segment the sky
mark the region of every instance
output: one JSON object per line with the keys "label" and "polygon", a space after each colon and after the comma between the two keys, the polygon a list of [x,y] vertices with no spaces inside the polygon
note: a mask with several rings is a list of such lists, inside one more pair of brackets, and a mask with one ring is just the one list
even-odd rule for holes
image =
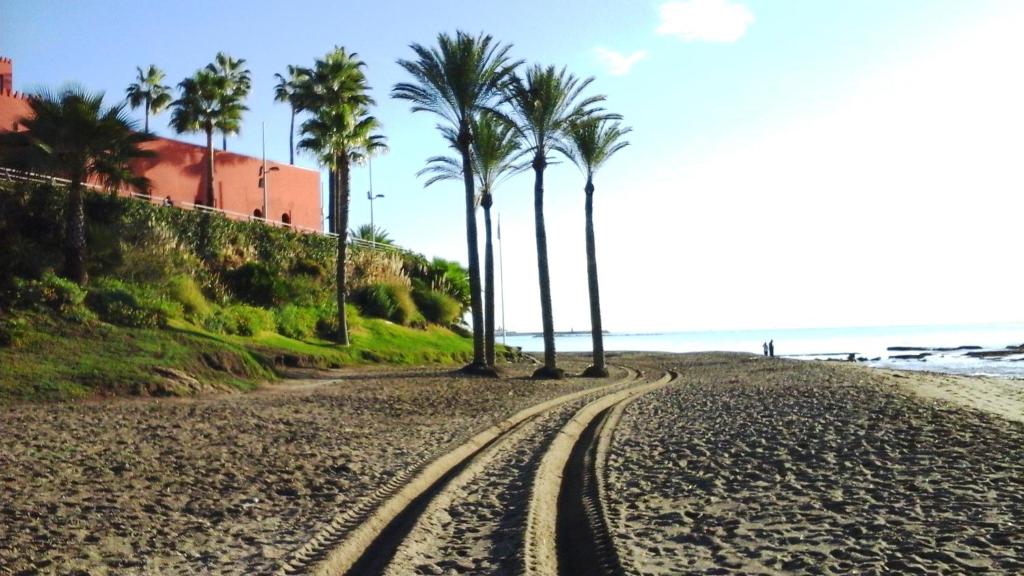
{"label": "sky", "polygon": [[[607,95],[606,108],[623,115],[631,145],[609,161],[596,177],[595,218],[604,326],[611,331],[640,332],[682,330],[1006,322],[1023,320],[1024,269],[1018,260],[1024,192],[1024,2],[1013,0],[790,0],[583,1],[303,2],[301,12],[287,3],[0,0],[0,54],[15,59],[15,88],[24,91],[73,81],[118,101],[140,65],[158,64],[173,85],[223,52],[248,60],[254,85],[241,136],[228,141],[230,150],[260,155],[260,123],[266,123],[268,157],[287,162],[289,109],[273,100],[273,75],[291,64],[308,65],[338,44],[362,56],[391,152],[373,161],[376,222],[404,247],[429,255],[466,261],[462,184],[439,184],[425,190],[416,174],[427,157],[447,152],[431,118],[388,96],[392,85],[408,79],[395,60],[412,57],[409,43],[432,44],[438,32],[484,31],[513,46],[513,55],[528,62],[564,66],[580,77],[594,76],[591,92]],[[573,165],[562,160],[546,170],[545,206],[556,330],[589,329],[584,240],[583,177]],[[541,324],[533,224],[532,173],[516,176],[495,191],[495,210],[501,217],[506,325],[511,330],[538,330]],[[369,222],[368,171],[364,166],[353,173],[352,224]],[[158,134],[173,137],[165,115],[150,120]],[[300,155],[298,164],[315,167],[315,159]]]}

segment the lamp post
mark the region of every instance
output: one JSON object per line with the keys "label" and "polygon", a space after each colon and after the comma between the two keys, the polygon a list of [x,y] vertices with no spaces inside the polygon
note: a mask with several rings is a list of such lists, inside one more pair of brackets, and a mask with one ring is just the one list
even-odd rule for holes
{"label": "lamp post", "polygon": [[278,167],[267,168],[265,140],[265,122],[261,123],[262,139],[262,164],[259,175],[260,175],[259,182],[263,192],[263,217],[265,221],[270,222],[269,207],[269,172],[274,171],[279,171]]}
{"label": "lamp post", "polygon": [[370,239],[372,248],[375,248],[376,231],[374,223],[374,200],[378,198],[384,198],[383,194],[373,194],[372,173],[372,161],[368,161],[369,175],[369,190],[367,193],[367,197],[370,202],[371,238]]}

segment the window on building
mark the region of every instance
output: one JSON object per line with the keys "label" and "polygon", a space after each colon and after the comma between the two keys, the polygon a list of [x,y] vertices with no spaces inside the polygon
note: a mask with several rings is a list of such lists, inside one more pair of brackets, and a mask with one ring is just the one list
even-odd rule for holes
{"label": "window on building", "polygon": [[253,212],[253,217],[258,218],[263,218],[263,214],[261,210],[256,208]]}
{"label": "window on building", "polygon": [[291,223],[291,218],[289,214],[288,213],[284,213],[283,215],[282,213],[281,220],[283,224],[290,225]]}

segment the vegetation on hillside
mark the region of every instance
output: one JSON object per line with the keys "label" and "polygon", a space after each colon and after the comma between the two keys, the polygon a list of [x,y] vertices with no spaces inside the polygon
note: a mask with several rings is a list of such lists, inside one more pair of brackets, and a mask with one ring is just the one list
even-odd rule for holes
{"label": "vegetation on hillside", "polygon": [[336,239],[248,222],[233,221],[215,214],[165,207],[107,194],[85,194],[84,205],[91,256],[88,262],[91,281],[85,288],[60,277],[65,229],[57,224],[64,218],[66,189],[46,184],[0,184],[0,243],[6,248],[0,267],[0,398],[70,397],[101,391],[157,394],[196,391],[205,387],[248,388],[256,381],[271,378],[276,365],[332,367],[358,362],[426,363],[468,361],[472,343],[456,333],[465,305],[466,272],[452,263],[405,252],[353,249],[347,262],[355,305],[345,308],[353,343],[345,349],[330,342],[337,329],[334,291]]}

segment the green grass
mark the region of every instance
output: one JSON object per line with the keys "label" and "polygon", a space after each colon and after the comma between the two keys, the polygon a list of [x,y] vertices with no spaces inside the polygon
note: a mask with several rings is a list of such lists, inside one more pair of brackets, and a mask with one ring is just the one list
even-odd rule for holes
{"label": "green grass", "polygon": [[125,328],[96,321],[75,323],[47,313],[33,312],[17,315],[24,323],[14,346],[0,347],[0,402],[27,400],[61,400],[107,395],[147,394],[162,377],[153,370],[159,367],[176,369],[216,388],[248,390],[275,378],[274,363],[290,362],[298,365],[324,368],[371,363],[403,365],[464,362],[472,357],[472,342],[446,329],[434,326],[417,330],[374,319],[358,319],[351,331],[352,346],[342,348],[322,339],[296,340],[269,331],[247,336],[215,334],[181,320],[171,320],[165,329]]}

